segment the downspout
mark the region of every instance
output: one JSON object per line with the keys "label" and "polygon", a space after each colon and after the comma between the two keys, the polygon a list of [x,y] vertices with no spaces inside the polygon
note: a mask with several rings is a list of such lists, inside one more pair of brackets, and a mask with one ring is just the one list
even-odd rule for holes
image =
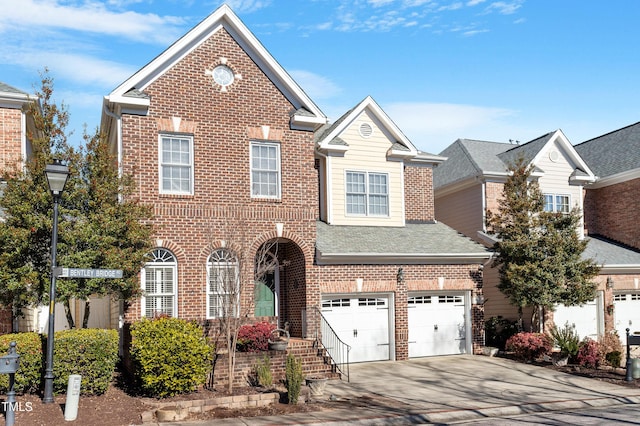
{"label": "downspout", "polygon": [[[122,178],[122,141],[121,120],[121,116],[112,112],[108,109],[106,104],[103,104],[103,112],[116,121],[117,154],[118,176]],[[118,304],[118,323],[119,345],[119,355],[124,358],[124,304],[121,299]],[[120,195],[119,198],[121,202]]]}
{"label": "downspout", "polygon": [[[320,169],[320,182],[324,176],[324,188],[326,197],[323,198],[321,192],[319,195],[321,200],[324,198],[324,206],[320,202],[320,208],[326,210],[326,220],[328,224],[332,223],[332,212],[330,176],[329,170],[330,166],[330,160],[328,155],[322,153],[317,149],[314,151],[317,155],[325,159],[325,164],[324,171]],[[318,189],[321,190],[322,186]]]}
{"label": "downspout", "polygon": [[113,118],[116,122],[116,127],[117,149],[117,153],[118,173],[119,177],[122,177],[122,129],[121,116],[109,110],[106,104],[103,104],[103,110],[108,116]]}

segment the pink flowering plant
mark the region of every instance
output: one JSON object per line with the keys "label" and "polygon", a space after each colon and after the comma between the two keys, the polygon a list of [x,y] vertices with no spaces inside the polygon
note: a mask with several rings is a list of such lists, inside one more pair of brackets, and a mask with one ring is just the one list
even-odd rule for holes
{"label": "pink flowering plant", "polygon": [[513,352],[514,357],[523,361],[532,361],[545,355],[550,353],[552,349],[552,342],[549,336],[543,333],[520,332],[510,337],[507,341],[505,346],[507,351]]}
{"label": "pink flowering plant", "polygon": [[268,350],[268,341],[271,334],[276,327],[275,325],[265,321],[254,324],[243,325],[238,331],[237,348],[239,352],[259,352]]}
{"label": "pink flowering plant", "polygon": [[589,338],[585,338],[580,344],[576,358],[579,365],[584,367],[591,368],[598,368],[600,359],[599,348],[599,343],[594,340]]}

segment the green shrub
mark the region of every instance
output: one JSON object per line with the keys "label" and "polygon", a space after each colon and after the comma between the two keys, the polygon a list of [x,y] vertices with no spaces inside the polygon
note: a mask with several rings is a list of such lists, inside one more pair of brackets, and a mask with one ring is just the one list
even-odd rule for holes
{"label": "green shrub", "polygon": [[55,332],[54,353],[54,393],[66,393],[69,375],[74,374],[81,374],[81,395],[100,395],[106,392],[112,380],[118,359],[118,331],[110,329],[74,329]]}
{"label": "green shrub", "polygon": [[620,351],[611,351],[613,352],[608,352],[605,356],[605,361],[611,366],[616,368],[620,367],[622,357]]}
{"label": "green shrub", "polygon": [[134,365],[136,379],[143,392],[153,397],[166,397],[194,391],[198,386],[204,384],[212,365],[212,348],[204,337],[202,328],[195,323],[175,318],[158,318],[156,319],[144,319],[133,324],[131,328],[132,341],[131,346],[131,355]]}
{"label": "green shrub", "polygon": [[519,331],[518,322],[509,320],[499,316],[494,316],[485,321],[485,342],[486,346],[495,347],[499,348],[501,350],[505,350],[506,341]]}
{"label": "green shrub", "polygon": [[273,383],[273,379],[271,369],[271,361],[268,355],[264,355],[263,360],[258,362],[254,368],[257,384],[263,387],[267,388],[271,387]]}
{"label": "green shrub", "polygon": [[[14,390],[18,393],[35,393],[39,390],[44,368],[43,347],[43,342],[40,335],[33,332],[27,333],[6,334],[0,336],[0,356],[4,356],[8,354],[9,346],[12,341],[16,341],[16,352],[20,355],[19,364],[19,368],[15,375]],[[4,374],[0,374],[0,392],[5,394],[8,390],[8,375]]]}
{"label": "green shrub", "polygon": [[288,354],[286,361],[286,369],[285,371],[286,385],[288,393],[288,400],[289,404],[297,404],[299,397],[302,383],[304,380],[304,376],[302,370],[301,360],[295,358],[292,354]]}
{"label": "green shrub", "polygon": [[579,347],[580,341],[579,335],[577,333],[574,325],[571,325],[567,322],[563,328],[553,327],[550,330],[550,334],[554,344],[556,346],[560,349],[561,354],[573,358],[577,355]]}
{"label": "green shrub", "polygon": [[615,330],[606,332],[599,338],[599,361],[601,365],[607,364],[616,367],[620,367],[621,355],[623,353],[624,349],[617,333]]}

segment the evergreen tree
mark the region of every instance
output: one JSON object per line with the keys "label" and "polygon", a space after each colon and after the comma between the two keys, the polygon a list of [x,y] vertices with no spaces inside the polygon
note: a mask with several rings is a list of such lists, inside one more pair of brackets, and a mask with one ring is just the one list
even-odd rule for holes
{"label": "evergreen tree", "polygon": [[0,289],[0,303],[19,311],[25,307],[47,303],[51,269],[50,251],[52,222],[52,200],[43,169],[55,158],[61,159],[69,165],[70,175],[61,200],[59,217],[57,263],[60,267],[123,269],[123,279],[57,279],[57,301],[63,302],[70,329],[75,326],[68,303],[72,298],[85,302],[85,314],[81,325],[86,328],[90,312],[89,295],[112,296],[129,300],[139,295],[140,289],[137,276],[151,247],[151,208],[140,204],[133,196],[134,184],[129,176],[119,176],[116,160],[110,151],[107,140],[97,131],[92,135],[84,134],[84,146],[76,149],[67,143],[66,126],[69,118],[63,104],[59,108],[52,99],[53,81],[45,72],[38,96],[40,103],[32,103],[29,113],[34,117],[35,134],[29,135],[33,148],[22,169],[6,170],[5,177],[7,184],[0,202],[6,218],[0,225],[0,279],[5,284]]}
{"label": "evergreen tree", "polygon": [[[500,279],[498,287],[518,309],[521,317],[523,307],[533,307],[534,318],[541,308],[543,316],[543,325],[545,312],[558,304],[579,305],[594,299],[596,294],[596,285],[592,280],[599,272],[599,266],[592,260],[584,260],[581,256],[587,245],[587,240],[580,239],[577,230],[581,223],[581,215],[579,210],[575,208],[568,213],[545,212],[543,196],[536,181],[531,178],[533,169],[521,158],[513,165],[509,167],[510,175],[504,186],[503,197],[499,202],[498,214],[488,214],[489,229],[498,239],[494,246],[497,255],[492,265],[499,267]],[[536,328],[536,322],[532,319],[532,325]]]}

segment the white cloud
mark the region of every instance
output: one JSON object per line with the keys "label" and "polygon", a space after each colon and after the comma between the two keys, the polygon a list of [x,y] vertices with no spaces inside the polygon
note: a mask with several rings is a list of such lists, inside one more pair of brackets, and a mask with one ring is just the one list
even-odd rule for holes
{"label": "white cloud", "polygon": [[327,78],[305,70],[290,70],[289,73],[311,99],[327,99],[339,95],[342,90],[339,86],[334,83]]}
{"label": "white cloud", "polygon": [[496,11],[501,14],[507,15],[511,14],[516,13],[518,9],[520,9],[524,1],[525,0],[516,0],[512,1],[502,1],[494,2],[487,6],[487,11]]}
{"label": "white cloud", "polygon": [[96,2],[87,2],[79,6],[63,4],[55,0],[42,1],[34,0],[21,0],[20,7],[15,7],[15,0],[0,0],[0,31],[5,31],[29,28],[31,32],[47,29],[60,30],[71,30],[122,37],[139,41],[166,44],[174,41],[180,34],[178,27],[185,23],[184,18],[169,16],[161,16],[154,14],[142,14],[130,11],[120,12],[114,12],[107,9],[104,4]]}
{"label": "white cloud", "polygon": [[467,2],[467,6],[475,6],[479,4],[483,3],[487,0],[471,0]]}
{"label": "white cloud", "polygon": [[268,0],[227,0],[220,3],[224,3],[228,4],[236,13],[247,13],[254,12],[258,10],[266,7],[270,5],[272,1]]}
{"label": "white cloud", "polygon": [[510,138],[515,139],[524,132],[513,124],[513,117],[517,115],[516,111],[503,108],[458,104],[415,102],[395,102],[383,105],[385,111],[412,142],[422,150],[433,153],[438,153],[459,138],[483,139],[497,141],[506,141]]}

